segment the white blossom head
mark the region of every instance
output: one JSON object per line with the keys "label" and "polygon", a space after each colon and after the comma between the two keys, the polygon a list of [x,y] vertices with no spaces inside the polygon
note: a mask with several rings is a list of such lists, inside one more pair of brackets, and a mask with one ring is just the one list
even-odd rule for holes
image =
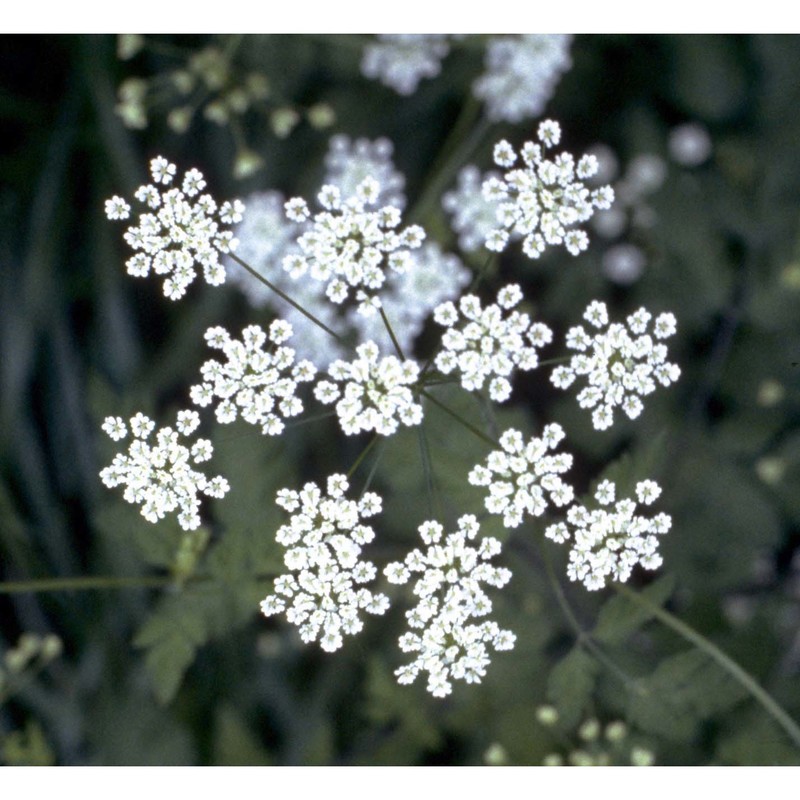
{"label": "white blossom head", "polygon": [[474,295],[463,295],[457,306],[449,301],[438,306],[434,312],[434,321],[447,329],[442,337],[442,348],[435,359],[436,368],[445,375],[455,372],[460,374],[461,385],[469,391],[479,391],[488,380],[489,396],[498,403],[508,400],[511,394],[510,380],[515,369],[532,370],[538,365],[537,349],[552,340],[552,331],[542,323],[533,323],[528,314],[513,310],[522,300],[522,293],[518,285],[510,284],[498,291],[497,302],[483,307],[479,298]]}
{"label": "white blossom head", "polygon": [[[107,488],[125,485],[123,497],[127,502],[141,506],[141,514],[148,521],[154,523],[177,510],[179,525],[186,530],[196,529],[200,524],[198,494],[220,498],[229,491],[228,481],[222,475],[210,478],[192,466],[209,460],[214,452],[211,442],[200,438],[190,445],[182,443],[181,438],[191,436],[199,425],[199,416],[195,410],[178,411],[176,426],[158,429],[152,441],[155,423],[141,412],[130,419],[130,431],[133,438],[127,454],[117,454],[110,465],[101,471],[100,476]],[[108,417],[101,428],[116,442],[128,437],[128,426],[120,417]]]}
{"label": "white blossom head", "polygon": [[[615,198],[610,185],[591,190],[583,183],[597,173],[598,165],[595,156],[587,155],[576,161],[569,152],[561,152],[553,158],[547,158],[547,152],[559,143],[561,135],[559,123],[546,119],[538,127],[538,142],[527,141],[518,155],[509,142],[502,140],[494,148],[494,163],[507,170],[501,178],[488,178],[483,184],[484,198],[496,204],[496,225],[487,236],[486,245],[489,250],[503,251],[512,238],[522,238],[524,254],[537,259],[548,246],[563,245],[571,255],[577,255],[588,247],[588,235],[579,225],[589,220],[597,209],[608,209]],[[523,164],[515,166],[520,157]]]}
{"label": "white blossom head", "polygon": [[409,427],[422,423],[422,406],[415,401],[412,389],[419,376],[419,365],[413,360],[401,361],[392,355],[381,358],[378,346],[371,340],[357,347],[357,358],[349,362],[338,360],[331,364],[328,370],[329,379],[318,381],[314,391],[316,398],[324,404],[336,404],[336,411],[343,431],[348,435],[371,431],[387,436],[395,433],[401,423]]}
{"label": "white blossom head", "polygon": [[527,34],[520,35],[491,37],[487,42],[485,60],[486,71],[475,82],[473,87],[474,95],[485,102],[487,116],[492,120],[516,123],[539,116],[554,92],[561,75],[571,67],[569,51],[572,36],[560,34]]}
{"label": "white blossom head", "polygon": [[[239,200],[227,201],[219,205],[210,194],[201,194],[207,183],[197,168],[186,173],[180,186],[172,186],[176,172],[176,166],[160,156],[151,161],[150,170],[153,183],[139,187],[134,196],[145,209],[139,216],[138,224],[129,226],[123,238],[137,253],[125,262],[128,273],[136,277],[144,277],[151,273],[164,277],[163,290],[168,299],[177,300],[183,296],[201,268],[205,281],[212,286],[222,284],[227,276],[219,255],[234,251],[237,242],[230,230],[225,228],[242,220],[245,205]],[[105,202],[106,217],[113,220],[129,219],[131,207],[121,198],[116,196]]]}
{"label": "white blossom head", "polygon": [[[567,513],[567,521],[549,526],[544,535],[558,543],[571,542],[567,574],[571,581],[581,581],[591,591],[604,588],[609,580],[626,582],[637,563],[647,570],[657,569],[663,562],[658,550],[659,537],[671,529],[671,517],[664,513],[648,518],[636,515],[636,501],[629,499],[615,501],[616,487],[613,482],[606,480],[600,483],[595,491],[594,500],[597,507],[590,509],[578,504],[571,506]],[[635,485],[639,504],[650,505],[660,496],[661,489],[655,481],[645,480]]]}
{"label": "white blossom head", "polygon": [[377,571],[373,563],[360,558],[362,547],[372,541],[375,535],[373,528],[360,521],[381,512],[381,499],[376,493],[366,492],[358,502],[344,497],[350,485],[344,475],[334,474],[327,479],[327,495],[313,482],[306,483],[301,491],[282,489],[277,494],[277,504],[292,515],[290,521],[278,529],[275,540],[286,549],[284,562],[288,572],[275,579],[274,592],[261,602],[261,610],[267,617],[284,612],[288,621],[297,626],[304,642],[319,641],[322,650],[332,652],[342,647],[344,635],[354,635],[363,628],[360,612],[381,615],[389,608],[388,597],[374,593],[364,586],[375,578]]}
{"label": "white blossom head", "polygon": [[380,184],[369,176],[358,185],[355,195],[344,198],[336,185],[324,185],[317,197],[323,210],[312,217],[307,204],[302,198],[293,198],[285,204],[287,217],[297,223],[310,222],[298,240],[301,253],[284,258],[284,267],[294,279],[306,275],[325,285],[325,293],[331,302],[339,305],[354,293],[360,308],[366,312],[376,299],[391,272],[403,273],[411,262],[411,251],[420,246],[425,237],[424,229],[414,225],[398,231],[401,220],[401,210],[392,206],[371,210],[380,192]]}
{"label": "white blossom head", "polygon": [[401,651],[416,654],[414,661],[394,671],[400,684],[411,684],[421,672],[428,672],[428,691],[436,697],[445,697],[452,692],[452,680],[463,680],[468,683],[480,682],[490,661],[487,645],[497,651],[512,649],[516,638],[512,632],[500,629],[494,621],[477,622],[492,612],[492,603],[481,584],[502,588],[511,578],[510,570],[492,566],[489,561],[501,551],[501,543],[492,537],[478,538],[480,526],[473,514],[460,517],[456,532],[445,535],[443,525],[429,520],[418,528],[426,550],[414,549],[404,561],[389,564],[383,572],[391,583],[402,584],[417,576],[413,591],[419,602],[405,614],[411,630],[399,638]]}
{"label": "white blossom head", "polygon": [[[555,368],[551,376],[552,383],[559,388],[567,390],[578,378],[588,383],[578,394],[577,399],[582,408],[593,409],[592,419],[594,428],[601,430],[609,428],[613,423],[615,407],[620,407],[629,418],[634,419],[640,415],[643,409],[642,397],[654,392],[658,384],[668,386],[680,377],[680,367],[667,361],[667,345],[657,341],[672,336],[676,330],[676,321],[673,313],[663,312],[653,321],[651,314],[643,307],[627,317],[626,324],[610,323],[605,303],[594,301],[585,310],[584,317],[597,332],[591,335],[581,326],[572,327],[567,334],[567,348],[579,351],[569,363]],[[648,331],[652,320],[652,336]]]}
{"label": "white blossom head", "polygon": [[359,185],[367,178],[374,178],[380,186],[380,192],[374,203],[378,206],[393,206],[401,210],[405,207],[406,199],[404,194],[405,178],[395,167],[392,160],[393,148],[392,142],[386,138],[380,138],[373,141],[363,138],[352,140],[347,135],[341,134],[331,138],[328,152],[325,158],[326,173],[324,183],[336,186],[344,198],[356,194]]}
{"label": "white blossom head", "polygon": [[525,516],[542,516],[548,507],[548,500],[558,506],[563,506],[573,501],[574,494],[572,486],[564,482],[560,476],[572,466],[573,457],[566,453],[548,453],[556,448],[565,435],[559,424],[551,424],[545,427],[541,438],[533,437],[526,443],[518,430],[512,428],[505,431],[500,438],[501,449],[491,452],[483,465],[478,465],[470,472],[468,479],[470,484],[489,489],[484,505],[490,514],[502,515],[504,527],[517,528],[524,520]]}
{"label": "white blossom head", "polygon": [[420,81],[424,78],[431,78],[437,76],[441,70],[441,62],[449,52],[449,45],[445,34],[382,34],[365,47],[361,63],[361,72],[365,77],[378,80],[402,95],[410,95],[415,92]]}
{"label": "white blossom head", "polygon": [[207,330],[205,337],[209,346],[222,351],[226,358],[224,363],[214,360],[207,361],[201,368],[202,383],[192,387],[190,394],[194,404],[204,407],[217,400],[215,412],[217,421],[224,424],[231,423],[240,415],[248,423],[260,426],[264,434],[277,435],[283,432],[285,426],[284,419],[299,415],[303,410],[303,403],[296,393],[301,383],[312,381],[316,375],[316,367],[307,360],[296,362],[295,350],[282,344],[292,336],[292,326],[284,320],[274,320],[267,333],[255,324],[244,329],[241,341],[232,338],[223,327],[214,327]]}

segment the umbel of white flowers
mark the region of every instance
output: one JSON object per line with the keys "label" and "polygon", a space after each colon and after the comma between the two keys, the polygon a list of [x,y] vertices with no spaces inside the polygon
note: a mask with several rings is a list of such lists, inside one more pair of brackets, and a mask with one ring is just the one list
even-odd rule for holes
{"label": "umbel of white flowers", "polygon": [[[224,424],[240,417],[272,436],[283,433],[286,419],[304,412],[300,386],[315,380],[316,400],[335,405],[341,428],[347,435],[370,431],[389,437],[403,425],[420,425],[424,414],[418,398],[426,373],[415,359],[386,353],[385,341],[366,337],[355,351],[333,359],[321,377],[319,360],[298,361],[289,341],[293,326],[277,318],[266,331],[255,324],[244,328],[240,341],[219,326],[206,330],[206,342],[225,357],[206,361],[189,396],[201,408],[214,404],[216,420]],[[637,563],[650,570],[661,565],[657,538],[670,529],[670,516],[641,517],[633,500],[615,500],[615,486],[604,480],[588,505],[574,504],[574,489],[561,477],[572,467],[572,455],[555,451],[565,434],[558,424],[548,424],[540,436],[526,439],[513,427],[501,434],[498,447],[470,471],[469,483],[486,489],[485,508],[512,529],[554,507],[568,507],[564,521],[548,526],[546,537],[570,545],[568,577],[595,591],[611,580],[626,581]],[[475,516],[464,515],[451,534],[433,519],[418,528],[424,545],[383,570],[390,584],[413,583],[416,605],[406,613],[409,629],[398,643],[414,659],[395,671],[401,684],[427,672],[429,691],[439,698],[452,692],[452,681],[480,682],[490,661],[489,651],[511,649],[516,637],[488,618],[493,606],[484,586],[504,587],[512,573],[489,562],[502,551],[498,540],[482,536]],[[337,473],[327,479],[327,494],[311,481],[300,490],[282,489],[276,502],[292,516],[276,533],[286,568],[260,606],[266,616],[284,613],[305,640],[332,652],[363,628],[363,614],[384,615],[390,599],[368,587],[379,570],[360,556],[376,532],[363,521],[381,511],[381,497],[369,491],[358,500],[347,499],[348,479]],[[424,233],[417,225],[400,230],[400,208],[381,204],[381,188],[369,174],[357,183],[355,196],[328,183],[318,195],[323,210],[314,216],[300,197],[284,204],[292,224],[270,258],[280,255],[293,285],[315,282],[314,298],[336,310],[350,296],[365,319],[384,322],[390,297],[445,262],[436,250],[422,258]],[[533,370],[539,363],[539,349],[553,340],[550,329],[517,308],[524,301],[519,285],[506,285],[488,306],[472,293],[453,300],[467,280],[459,263],[448,286],[421,278],[421,285],[436,287],[421,303],[414,288],[414,313],[396,313],[393,319],[419,327],[432,307],[434,321],[446,329],[431,363],[439,373],[454,375],[465,391],[483,391],[499,404],[510,397],[515,370]],[[488,235],[490,248],[499,249],[520,238],[527,253],[536,258],[547,245],[563,245],[575,255],[589,242],[578,225],[614,199],[608,186],[591,192],[581,183],[598,168],[591,156],[575,161],[567,152],[548,160],[546,150],[559,142],[560,127],[548,119],[538,127],[539,144],[527,143],[522,150],[523,168],[513,169],[517,156],[507,142],[497,143],[494,160],[507,171],[483,181],[484,199],[495,208],[496,226]],[[241,221],[243,206],[238,200],[217,206],[197,169],[187,172],[180,188],[159,189],[172,183],[177,168],[160,157],[150,163],[153,185],[140,187],[135,196],[147,208],[124,238],[137,252],[126,264],[131,275],[164,275],[164,293],[173,300],[182,297],[200,266],[207,282],[216,286],[226,278],[218,256],[235,246],[233,234],[220,227]],[[632,419],[642,413],[642,397],[680,376],[660,340],[675,334],[676,318],[668,311],[655,318],[642,307],[621,324],[609,324],[606,305],[594,300],[583,315],[596,334],[576,325],[567,335],[567,347],[579,352],[550,376],[561,389],[585,378],[578,402],[592,410],[595,428],[609,428],[617,405]],[[141,413],[129,420],[134,442],[100,473],[107,487],[124,486],[124,500],[138,505],[150,523],[176,511],[184,529],[199,527],[200,495],[222,498],[230,488],[224,476],[208,477],[196,467],[213,455],[210,441],[183,442],[200,426],[197,411],[179,411],[176,426],[159,429]],[[638,503],[653,503],[661,489],[649,479],[636,485]],[[109,416],[102,427],[116,441],[128,436],[128,423]],[[131,207],[116,196],[105,204],[110,219],[128,219]],[[407,332],[389,336],[397,350],[404,352]],[[272,220],[278,200],[268,204]]]}
{"label": "umbel of white flowers", "polygon": [[[145,277],[151,272],[165,276],[163,287],[165,296],[173,300],[181,298],[195,278],[199,266],[207,283],[217,286],[225,281],[225,269],[218,257],[235,249],[237,243],[231,231],[223,229],[222,225],[230,225],[241,221],[244,207],[240,200],[226,201],[220,207],[210,194],[200,194],[206,183],[201,172],[194,168],[186,173],[180,189],[175,187],[162,191],[159,185],[169,186],[175,177],[176,166],[160,156],[150,161],[150,170],[154,183],[139,187],[134,196],[147,210],[139,216],[138,225],[131,225],[124,235],[125,241],[138,253],[126,261],[127,272],[136,277]],[[131,208],[123,198],[116,196],[105,202],[106,217],[113,220],[129,219]]]}

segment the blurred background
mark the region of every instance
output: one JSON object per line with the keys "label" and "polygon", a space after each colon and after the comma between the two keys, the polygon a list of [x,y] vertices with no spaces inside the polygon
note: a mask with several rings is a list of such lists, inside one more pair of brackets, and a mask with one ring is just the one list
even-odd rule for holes
{"label": "blurred background", "polygon": [[[202,336],[209,325],[268,324],[276,312],[234,275],[218,290],[196,281],[180,303],[164,299],[158,282],[129,277],[121,226],[104,218],[103,201],[116,193],[130,199],[156,154],[203,172],[215,197],[254,201],[256,191],[312,198],[339,154],[378,145],[373,158],[396,165],[407,216],[470,271],[484,266],[487,253],[471,241],[481,209],[459,227],[453,209],[465,209],[473,172],[491,170],[491,146],[502,137],[521,147],[545,115],[562,122],[562,146],[577,155],[591,150],[618,194],[614,209],[592,220],[590,249],[575,259],[560,248],[533,262],[513,246],[490,264],[486,297],[512,279],[523,286],[530,310],[562,336],[594,298],[606,301],[616,318],[640,307],[675,313],[679,323],[669,354],[683,372],[677,384],[650,397],[641,418],[598,433],[572,396],[555,391],[543,370],[523,375],[496,422],[532,433],[551,420],[563,424],[577,462],[570,475],[581,494],[603,474],[623,484],[651,476],[664,488],[658,507],[674,517],[658,573],[636,572],[631,582],[738,661],[796,719],[800,718],[800,291],[800,45],[794,36],[578,36],[566,42],[557,69],[538,78],[539,106],[515,112],[497,106],[515,85],[483,84],[498,37],[443,38],[425,50],[423,77],[391,72],[374,36],[2,36],[0,45],[0,762],[9,764],[496,765],[553,763],[800,764],[800,751],[755,701],[706,655],[610,590],[590,594],[564,577],[565,553],[542,539],[543,523],[504,533],[487,521],[486,529],[507,541],[502,560],[515,577],[494,599],[497,622],[518,634],[515,650],[496,654],[482,685],[460,684],[445,701],[395,682],[406,597],[332,656],[303,643],[283,618],[265,619],[257,610],[283,560],[273,532],[283,521],[274,492],[350,468],[368,438],[344,439],[330,419],[293,426],[278,440],[208,420],[216,467],[234,486],[227,499],[204,505],[204,528],[191,536],[170,522],[151,525],[98,479],[119,448],[99,430],[104,417],[144,412],[163,422],[183,407],[208,351]],[[374,467],[372,487],[386,498],[371,559],[380,567],[411,549],[428,508],[417,436],[401,433],[354,476],[358,491]],[[464,476],[487,453],[444,417],[431,412],[430,453],[449,519],[483,506]],[[279,225],[267,222],[240,238],[267,263]],[[483,425],[486,409],[454,394],[452,404]],[[417,353],[430,354],[433,330],[420,320]],[[548,573],[541,547],[549,547],[558,578]],[[64,579],[31,592],[27,580]],[[579,644],[594,641],[603,659]]]}

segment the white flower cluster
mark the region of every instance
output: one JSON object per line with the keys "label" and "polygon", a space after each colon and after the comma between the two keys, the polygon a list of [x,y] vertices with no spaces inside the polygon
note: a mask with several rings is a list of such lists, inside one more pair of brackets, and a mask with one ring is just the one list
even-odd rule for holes
{"label": "white flower cluster", "polygon": [[485,55],[486,72],[476,80],[473,89],[475,96],[485,102],[487,114],[493,121],[505,121],[514,123],[539,116],[553,93],[561,74],[571,67],[569,49],[572,37],[568,35],[527,34],[523,35],[493,37],[488,41]]}
{"label": "white flower cluster", "polygon": [[[279,435],[285,428],[283,419],[303,413],[303,405],[296,392],[300,383],[312,381],[316,375],[316,369],[310,361],[295,362],[295,350],[281,345],[292,335],[292,327],[288,322],[278,319],[271,323],[268,336],[257,324],[244,328],[242,342],[232,338],[223,327],[208,328],[205,338],[210,347],[221,350],[228,360],[224,363],[211,359],[200,368],[204,383],[193,386],[190,392],[192,402],[202,407],[208,406],[216,396],[219,400],[215,411],[217,421],[224,424],[233,422],[239,414],[248,423],[261,426],[264,434]],[[268,339],[271,352],[265,352],[264,347]]]}
{"label": "white flower cluster", "polygon": [[381,190],[374,203],[375,207],[389,205],[402,210],[407,202],[404,194],[405,178],[395,167],[392,160],[393,150],[392,142],[386,138],[381,138],[371,141],[365,138],[360,138],[353,141],[346,135],[341,134],[331,138],[328,152],[325,158],[326,173],[324,183],[336,186],[343,197],[350,197],[356,194],[358,186],[368,177],[377,181]]}
{"label": "white flower cluster", "polygon": [[[395,433],[400,422],[407,426],[418,425],[422,420],[422,406],[415,402],[411,388],[419,378],[419,365],[413,360],[401,361],[392,355],[381,358],[379,348],[374,342],[369,341],[356,348],[357,358],[351,362],[338,360],[329,365],[328,374],[333,381],[323,380],[316,385],[314,393],[318,400],[326,405],[336,402],[336,409],[343,431],[349,435],[372,430],[387,436]],[[337,383],[344,383],[344,390],[340,389]]]}
{"label": "white flower cluster", "polygon": [[[200,438],[190,448],[180,443],[179,436],[189,436],[199,427],[199,415],[194,411],[178,411],[176,428],[167,427],[157,430],[155,444],[147,443],[156,425],[151,419],[140,412],[130,419],[130,429],[134,439],[127,454],[117,454],[110,465],[99,472],[103,483],[110,488],[125,484],[124,498],[128,503],[141,504],[141,515],[153,524],[179,508],[178,521],[183,530],[194,530],[200,525],[198,493],[221,499],[230,489],[227,480],[219,475],[211,479],[191,466],[209,460],[214,452],[211,442]],[[107,417],[102,428],[116,442],[128,436],[127,424],[120,417]]]}
{"label": "white flower cluster", "polygon": [[[195,168],[186,173],[181,186],[162,191],[159,185],[170,186],[177,168],[161,156],[151,160],[150,169],[154,183],[139,187],[135,194],[136,199],[150,210],[139,215],[138,225],[130,226],[124,235],[125,241],[138,253],[126,261],[127,272],[134,277],[144,277],[151,273],[167,276],[163,284],[164,295],[173,300],[181,298],[195,278],[197,265],[202,267],[204,279],[212,286],[225,282],[225,268],[219,259],[220,255],[234,250],[237,243],[231,231],[223,229],[222,225],[236,224],[242,220],[244,205],[238,200],[226,201],[220,207],[211,195],[199,193],[207,186],[202,174]],[[104,204],[108,219],[129,219],[131,209],[125,200],[116,195]]]}
{"label": "white flower cluster", "polygon": [[501,450],[493,451],[488,457],[485,465],[476,465],[468,476],[469,484],[489,488],[489,493],[485,500],[485,506],[488,512],[503,516],[503,525],[508,528],[518,527],[522,523],[524,515],[541,516],[546,510],[548,503],[545,491],[549,494],[550,500],[558,506],[564,506],[573,500],[574,494],[572,486],[564,482],[559,476],[571,468],[573,459],[569,453],[548,454],[548,450],[554,450],[565,435],[563,429],[557,424],[550,424],[545,427],[541,438],[532,437],[526,445],[520,432],[514,429],[506,430],[500,438]]}
{"label": "white flower cluster", "polygon": [[[236,253],[244,261],[274,284],[285,290],[293,284],[282,267],[282,261],[287,255],[300,252],[296,242],[303,231],[303,226],[287,219],[284,210],[285,198],[279,191],[266,191],[252,194],[246,198],[247,213],[235,229],[234,234],[238,242]],[[227,281],[236,285],[244,292],[251,304],[257,307],[272,305],[276,296],[273,290],[230,260],[227,265],[228,271]]]}
{"label": "white flower cluster", "polygon": [[[382,351],[390,351],[393,346],[383,320],[371,304],[360,313],[357,308],[346,303],[337,306],[330,303],[322,283],[292,276],[282,268],[285,255],[301,253],[296,241],[310,223],[300,224],[285,219],[283,196],[276,191],[247,197],[248,214],[235,232],[240,242],[237,253],[257,271],[344,339],[359,342],[374,340]],[[404,352],[409,352],[433,308],[441,302],[456,297],[469,282],[471,275],[455,255],[443,253],[436,242],[427,242],[411,253],[412,259],[403,273],[390,271],[380,294],[380,302],[392,323],[396,337]],[[237,267],[229,271],[229,280],[239,285],[252,305],[270,307],[291,324],[295,332],[293,345],[299,357],[311,359],[320,368],[326,368],[332,361],[346,357],[345,349],[336,340],[248,272]]]}
{"label": "white flower cluster", "polygon": [[513,234],[523,238],[523,250],[530,258],[538,258],[549,245],[563,245],[573,256],[588,248],[588,237],[585,231],[575,226],[590,219],[596,209],[608,209],[615,198],[610,185],[590,191],[583,182],[597,173],[598,165],[595,156],[585,155],[576,163],[571,153],[563,152],[551,160],[545,157],[546,150],[560,143],[561,129],[557,122],[547,119],[538,126],[538,143],[526,142],[521,151],[523,168],[512,168],[518,157],[510,143],[502,139],[494,148],[494,163],[508,170],[502,179],[489,177],[483,184],[484,198],[497,204],[497,226],[487,235],[486,248],[495,251],[503,251]]}
{"label": "white flower cluster", "polygon": [[442,524],[432,521],[423,523],[418,529],[427,551],[415,549],[403,561],[389,564],[383,571],[391,583],[406,584],[414,573],[420,574],[413,591],[420,601],[406,615],[411,630],[399,638],[401,651],[418,654],[413,662],[396,670],[399,684],[411,684],[422,670],[429,673],[427,690],[437,697],[447,696],[452,690],[451,679],[473,683],[480,682],[490,661],[487,644],[497,651],[512,649],[516,638],[510,631],[501,629],[493,620],[476,624],[471,621],[489,615],[493,605],[480,584],[502,588],[511,578],[510,570],[491,566],[489,560],[501,552],[501,544],[496,538],[486,537],[475,547],[471,543],[479,534],[479,524],[473,515],[464,515],[458,521],[458,530],[444,537]]}
{"label": "white flower cluster", "polygon": [[[418,248],[426,235],[420,226],[412,225],[397,233],[401,218],[400,210],[390,205],[377,210],[367,210],[380,194],[380,186],[373,178],[367,178],[359,184],[355,195],[344,199],[336,186],[324,186],[317,198],[325,210],[315,215],[311,227],[297,239],[302,254],[285,256],[284,267],[295,278],[307,273],[316,280],[326,283],[326,294],[333,303],[341,304],[350,294],[352,289],[357,289],[356,298],[362,311],[378,304],[377,295],[387,279],[387,270],[402,273],[409,267],[412,259],[411,250]],[[301,224],[310,218],[309,208],[302,198],[294,198],[286,203],[287,217]]]}
{"label": "white flower cluster", "polygon": [[261,602],[261,610],[268,617],[285,611],[288,622],[298,626],[303,642],[319,641],[323,650],[333,652],[343,645],[343,634],[357,634],[363,627],[360,611],[382,616],[389,607],[388,598],[382,594],[374,594],[362,585],[376,577],[376,568],[371,562],[360,560],[362,546],[372,541],[375,535],[373,529],[359,521],[381,512],[381,499],[376,493],[365,493],[358,502],[344,498],[349,484],[344,475],[336,474],[328,477],[326,497],[315,483],[309,481],[300,492],[287,489],[278,492],[276,503],[292,515],[291,520],[277,531],[276,540],[287,549],[284,562],[289,572],[275,579],[274,592]]}
{"label": "white flower cluster", "polygon": [[[522,301],[522,292],[517,284],[509,284],[498,292],[497,303],[482,308],[480,300],[476,295],[463,295],[457,308],[451,301],[437,307],[434,312],[435,321],[448,329],[442,337],[443,350],[435,357],[436,367],[445,375],[457,370],[461,373],[461,385],[470,392],[480,390],[488,378],[490,398],[500,403],[507,400],[511,393],[510,375],[515,367],[525,371],[533,369],[539,364],[536,348],[552,341],[552,331],[544,323],[532,323],[528,314],[516,311],[506,314]],[[464,324],[457,327],[462,315]]]}
{"label": "white flower cluster", "polygon": [[500,179],[499,173],[491,172],[482,177],[479,169],[473,165],[466,165],[458,174],[456,188],[444,194],[442,198],[442,206],[451,216],[451,226],[458,235],[459,247],[466,252],[473,252],[483,246],[488,236],[497,225],[497,202],[485,199],[482,189],[483,181],[490,178]]}
{"label": "white flower cluster", "polygon": [[[458,296],[471,280],[471,273],[454,254],[444,253],[436,242],[426,242],[422,247],[412,252],[412,259],[407,269],[402,273],[391,273],[380,296],[380,301],[402,351],[406,353],[412,351],[415,340],[421,332],[432,310],[441,303]],[[383,352],[393,350],[393,345],[384,321],[378,313],[359,313],[354,308],[348,312],[348,321],[357,334],[360,341],[374,340]]]}
{"label": "white flower cluster", "polygon": [[[573,540],[567,574],[572,581],[582,581],[588,590],[603,589],[608,578],[622,582],[626,582],[637,562],[645,569],[654,570],[661,565],[662,559],[658,552],[658,536],[667,533],[671,526],[671,517],[663,512],[650,519],[635,515],[636,502],[630,499],[616,501],[613,511],[600,508],[590,511],[582,505],[574,505],[567,511],[567,523],[558,523],[548,527],[544,535],[558,543]],[[650,479],[636,484],[636,493],[639,503],[649,505],[659,497],[661,490],[658,484]],[[616,485],[607,480],[600,483],[595,493],[595,500],[602,506],[608,506],[615,501]]]}
{"label": "white flower cluster", "polygon": [[[579,392],[577,400],[582,408],[594,408],[592,419],[594,427],[603,431],[613,424],[613,409],[619,405],[631,420],[639,416],[643,408],[641,398],[653,392],[657,382],[666,387],[680,378],[679,366],[666,361],[667,345],[654,342],[647,330],[652,316],[644,307],[627,317],[627,328],[621,323],[609,324],[606,304],[594,300],[586,309],[584,317],[598,332],[591,336],[580,326],[573,327],[567,334],[567,347],[581,352],[571,358],[570,364],[557,367],[551,375],[552,384],[565,390],[580,376],[588,376],[588,385]],[[673,313],[665,312],[656,317],[653,326],[653,334],[658,339],[665,339],[676,332],[676,321]]]}
{"label": "white flower cluster", "polygon": [[365,47],[361,63],[361,72],[365,77],[378,80],[402,95],[410,95],[415,92],[421,79],[436,77],[441,70],[441,62],[450,52],[446,34],[382,34],[377,36],[377,40]]}

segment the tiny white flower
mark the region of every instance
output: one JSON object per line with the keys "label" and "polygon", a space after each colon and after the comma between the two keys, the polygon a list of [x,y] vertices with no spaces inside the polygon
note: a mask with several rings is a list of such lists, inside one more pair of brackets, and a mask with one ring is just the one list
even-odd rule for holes
{"label": "tiny white flower", "polygon": [[130,206],[124,199],[118,196],[115,196],[105,202],[105,210],[107,218],[111,220],[123,220],[128,218],[130,213]]}

